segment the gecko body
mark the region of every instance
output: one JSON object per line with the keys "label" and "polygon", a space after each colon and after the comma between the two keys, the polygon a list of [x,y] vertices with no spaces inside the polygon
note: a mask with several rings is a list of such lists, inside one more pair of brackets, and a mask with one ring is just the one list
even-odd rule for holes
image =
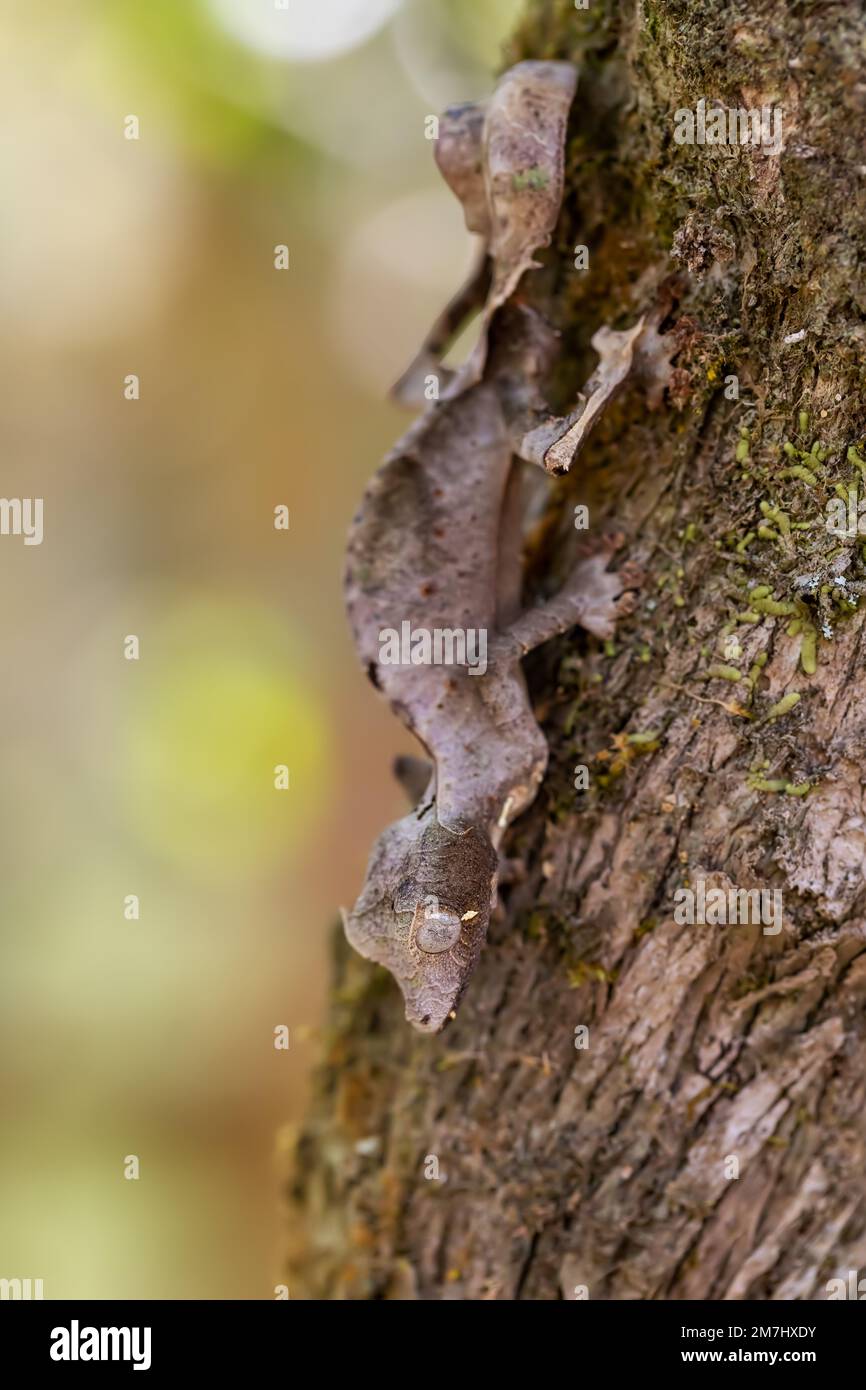
{"label": "gecko body", "polygon": [[[346,580],[347,609],[360,658],[373,682],[432,758],[430,779],[415,809],[383,831],[373,848],[362,893],[344,924],[351,945],[392,972],[404,995],[407,1019],[422,1032],[438,1032],[452,1014],[479,956],[495,901],[500,842],[507,826],[532,803],[544,775],[549,751],[528,698],[520,662],[528,651],[578,623],[601,638],[611,636],[634,575],[608,571],[612,546],[603,544],[581,559],[561,592],[540,608],[521,611],[521,465],[515,455],[555,473],[566,471],[601,409],[638,365],[643,320],[626,334],[604,330],[596,345],[603,360],[571,415],[560,419],[549,412],[539,387],[557,351],[557,335],[537,310],[514,293],[554,230],[562,196],[565,129],[576,82],[575,68],[565,63],[522,63],[504,76],[489,103],[446,112],[436,158],[463,205],[468,227],[485,237],[488,255],[477,276],[436,325],[398,391],[405,399],[432,368],[446,381],[443,393],[395,446],[368,486],[350,531]],[[449,377],[437,361],[468,306],[481,308],[481,338],[465,366]],[[395,634],[408,634],[412,644],[396,656]],[[431,662],[436,640],[452,660]],[[475,637],[474,661],[469,660],[469,634]]]}

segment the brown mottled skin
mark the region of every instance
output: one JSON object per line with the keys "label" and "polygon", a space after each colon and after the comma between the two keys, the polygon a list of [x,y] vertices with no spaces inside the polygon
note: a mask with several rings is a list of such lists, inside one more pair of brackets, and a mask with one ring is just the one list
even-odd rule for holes
{"label": "brown mottled skin", "polygon": [[[544,606],[520,613],[520,464],[514,455],[556,472],[566,471],[599,413],[636,365],[643,320],[625,334],[602,329],[595,344],[603,359],[571,416],[559,420],[548,412],[538,387],[556,352],[556,334],[536,310],[515,300],[515,290],[555,228],[562,195],[564,139],[577,74],[569,63],[522,63],[503,77],[488,105],[461,107],[443,117],[437,159],[463,205],[469,226],[486,237],[488,261],[440,320],[398,390],[405,400],[431,370],[446,387],[388,456],[368,486],[350,531],[345,598],[359,655],[373,682],[433,758],[430,780],[417,808],[382,832],[373,849],[362,894],[344,923],[351,945],[392,972],[404,995],[407,1019],[422,1032],[438,1032],[452,1014],[478,958],[495,901],[499,846],[505,827],[532,803],[545,772],[548,749],[529,702],[520,662],[528,651],[578,623],[599,637],[610,637],[635,575],[608,573],[611,543],[582,558],[562,592]],[[408,621],[413,629],[485,630],[488,666],[482,675],[463,665],[394,665],[381,662],[381,634]],[[480,341],[466,365],[452,376],[438,366],[438,358],[466,308],[478,303],[480,285],[485,293]]]}

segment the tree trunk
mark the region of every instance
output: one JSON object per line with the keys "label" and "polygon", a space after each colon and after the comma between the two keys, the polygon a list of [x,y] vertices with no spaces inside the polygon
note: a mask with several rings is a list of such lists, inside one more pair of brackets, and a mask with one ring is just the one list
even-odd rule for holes
{"label": "tree trunk", "polygon": [[[563,404],[596,362],[588,341],[599,324],[628,327],[665,275],[680,275],[672,384],[655,411],[637,387],[619,400],[592,437],[574,477],[555,484],[531,545],[528,597],[550,588],[561,569],[577,502],[588,504],[593,529],[614,525],[645,572],[637,609],[604,646],[575,632],[527,662],[531,688],[552,752],[539,800],[511,831],[506,849],[526,875],[509,888],[455,1022],[434,1040],[411,1034],[392,981],[337,942],[331,1031],[312,1109],[291,1162],[288,1281],[293,1297],[513,1299],[826,1299],[828,1279],[866,1266],[866,932],[863,884],[866,685],[858,594],[866,579],[862,537],[827,530],[828,502],[864,480],[866,18],[859,3],[592,0],[584,13],[567,0],[533,0],[506,58],[568,57],[581,71],[569,137],[566,201],[549,263],[552,306],[564,330]],[[782,149],[676,142],[676,110],[695,110],[700,97],[728,108],[771,108],[782,115]],[[762,921],[683,922],[683,888],[707,895],[713,887],[766,890]],[[589,269],[574,269],[574,245],[589,247]],[[777,889],[784,909],[779,932],[769,916]],[[574,790],[577,764],[589,768],[589,790]]]}

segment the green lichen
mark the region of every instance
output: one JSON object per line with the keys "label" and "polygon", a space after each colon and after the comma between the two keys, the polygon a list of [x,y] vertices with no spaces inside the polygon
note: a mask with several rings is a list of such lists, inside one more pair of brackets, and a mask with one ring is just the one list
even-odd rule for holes
{"label": "green lichen", "polygon": [[866,479],[866,461],[863,460],[855,448],[852,446],[847,449],[846,457],[848,462],[857,468],[860,472],[862,476]]}
{"label": "green lichen", "polygon": [[787,694],[767,711],[766,718],[772,720],[781,717],[789,712],[798,704],[801,699],[801,693],[794,691]]}
{"label": "green lichen", "polygon": [[767,779],[761,776],[754,776],[747,779],[747,785],[751,790],[775,793],[784,792],[788,784],[785,779]]}
{"label": "green lichen", "polygon": [[527,189],[539,190],[545,188],[548,182],[548,175],[546,171],[538,167],[534,167],[512,176],[512,186],[515,191],[523,191]]}
{"label": "green lichen", "polygon": [[789,476],[797,479],[812,487],[816,486],[818,480],[814,473],[803,464],[797,464],[787,469],[783,470],[780,476],[785,477]]}
{"label": "green lichen", "polygon": [[787,601],[782,601],[767,597],[753,600],[753,608],[762,614],[779,617],[792,615],[797,611],[794,603]]}
{"label": "green lichen", "polygon": [[811,626],[804,631],[801,641],[800,654],[800,663],[803,671],[808,675],[814,675],[817,669],[817,630]]}

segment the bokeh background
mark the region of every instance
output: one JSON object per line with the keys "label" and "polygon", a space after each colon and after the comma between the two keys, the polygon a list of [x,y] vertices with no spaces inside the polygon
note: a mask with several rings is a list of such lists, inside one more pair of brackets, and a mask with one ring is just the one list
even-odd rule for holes
{"label": "bokeh background", "polygon": [[[373,836],[404,808],[388,764],[409,742],[356,668],[339,592],[344,535],[366,479],[407,421],[385,395],[472,258],[459,207],[436,175],[424,117],[487,90],[521,0],[236,0],[1,0],[0,88],[5,136],[0,153],[0,318],[4,497],[44,497],[44,543],[1,536],[2,1006],[0,1013],[0,1277],[43,1278],[45,1298],[269,1298],[279,1277],[281,1135],[301,1117],[327,998],[327,941],[339,905],[355,899]],[[290,790],[274,790],[275,764],[289,765]],[[274,530],[274,507],[290,508],[290,531]],[[274,1027],[290,1027],[290,1050],[274,1050]],[[140,1157],[140,1180],[124,1180],[127,1154]],[[124,660],[126,635],[139,636],[140,660]],[[124,399],[127,375],[140,376],[140,400]],[[140,920],[124,917],[126,895],[140,896]],[[290,270],[274,269],[277,244],[289,246]],[[139,118],[139,140],[124,138],[127,116]]]}

